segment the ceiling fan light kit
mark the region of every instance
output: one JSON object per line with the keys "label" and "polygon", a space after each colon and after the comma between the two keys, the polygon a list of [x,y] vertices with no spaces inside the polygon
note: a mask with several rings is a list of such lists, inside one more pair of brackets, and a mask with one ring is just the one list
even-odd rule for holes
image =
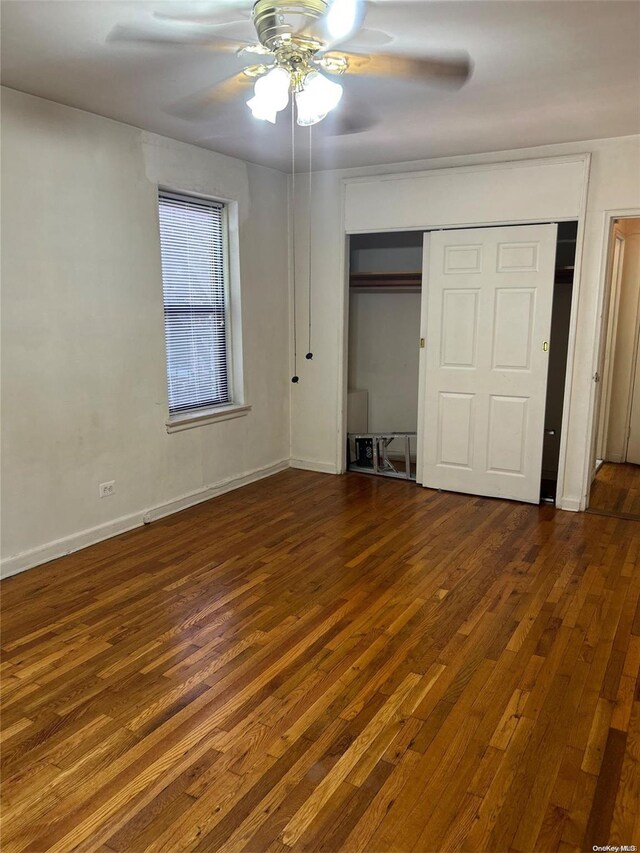
{"label": "ceiling fan light kit", "polygon": [[246,102],[255,118],[275,123],[277,118],[277,113],[285,109],[289,102],[290,89],[294,87],[295,101],[297,112],[297,123],[301,126],[310,126],[319,122],[333,109],[338,105],[343,93],[343,87],[316,71],[308,72],[298,84],[286,69],[277,66],[256,81],[254,97]]}
{"label": "ceiling fan light kit", "polygon": [[[153,13],[161,25],[150,32],[139,26],[116,25],[108,40],[169,45],[194,45],[225,53],[233,52],[241,59],[250,54],[264,56],[264,62],[247,66],[198,95],[184,99],[173,107],[175,114],[196,120],[215,103],[226,103],[245,91],[248,83],[255,81],[253,97],[245,100],[255,118],[273,123],[292,100],[292,120],[303,126],[310,126],[323,120],[341,102],[343,87],[334,78],[344,75],[380,78],[397,78],[456,88],[463,86],[472,71],[467,53],[430,56],[379,52],[378,46],[394,40],[386,33],[362,28],[368,7],[396,4],[396,0],[217,0],[212,13],[187,16]],[[352,104],[343,103],[341,121],[331,123],[330,136],[367,131],[376,122]],[[246,25],[249,19],[258,41],[227,39],[224,27]]]}
{"label": "ceiling fan light kit", "polygon": [[253,9],[253,20],[262,46],[274,55],[275,65],[270,67],[265,75],[256,81],[254,95],[247,103],[255,118],[275,123],[279,112],[288,106],[289,94],[293,92],[299,126],[311,126],[321,121],[341,101],[343,87],[319,72],[319,67],[333,74],[342,74],[346,69],[348,63],[316,56],[326,46],[315,30],[325,26],[332,38],[343,38],[350,33],[357,20],[357,0],[335,0],[330,4],[322,0],[306,0],[276,4],[273,0],[258,0]]}

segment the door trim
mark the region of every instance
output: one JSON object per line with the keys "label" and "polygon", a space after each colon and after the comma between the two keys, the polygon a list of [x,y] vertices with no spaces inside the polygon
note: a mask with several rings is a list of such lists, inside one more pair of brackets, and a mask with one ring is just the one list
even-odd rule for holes
{"label": "door trim", "polygon": [[416,483],[422,486],[423,454],[424,417],[425,395],[426,390],[425,383],[427,346],[429,345],[427,334],[427,289],[429,285],[428,277],[423,274],[428,268],[430,245],[430,232],[423,232],[422,271],[421,306],[420,337],[425,343],[424,347],[418,342],[419,347],[418,396],[418,413],[416,443]]}
{"label": "door trim", "polygon": [[625,461],[627,460],[629,441],[630,441],[631,421],[634,399],[634,393],[636,386],[636,378],[638,358],[638,348],[640,345],[640,288],[635,308],[636,330],[632,354],[632,368],[628,396],[627,410],[625,422],[626,431],[623,452]]}
{"label": "door trim", "polygon": [[[601,383],[598,422],[598,430],[596,450],[596,459],[605,460],[606,456],[613,380],[613,370],[615,358],[615,349],[619,312],[620,294],[625,252],[625,235],[618,225],[614,222],[612,227],[610,253],[610,261],[607,272],[607,282],[608,297],[603,305],[607,313],[606,324],[603,317],[604,334]],[[616,256],[618,262],[616,267]]]}
{"label": "door trim", "polygon": [[[598,294],[597,299],[597,324],[595,337],[598,342],[598,346],[594,348],[591,371],[594,378],[600,364],[605,331],[605,327],[603,314],[607,296],[607,282],[613,246],[610,238],[614,219],[640,218],[640,207],[633,208],[609,209],[604,211],[602,223],[602,244]],[[580,504],[576,509],[585,510],[588,505],[596,458],[598,429],[597,417],[598,413],[599,391],[597,382],[591,381],[591,391],[586,420],[589,433],[587,443],[589,450],[584,460],[583,477],[583,492]]]}

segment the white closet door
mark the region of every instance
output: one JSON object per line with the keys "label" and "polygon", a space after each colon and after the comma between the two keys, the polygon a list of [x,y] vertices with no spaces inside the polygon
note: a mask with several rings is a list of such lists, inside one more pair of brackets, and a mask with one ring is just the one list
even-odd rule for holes
{"label": "white closet door", "polygon": [[547,376],[557,232],[556,224],[441,231],[425,235],[424,297],[427,301],[427,325],[422,424],[422,484],[427,487],[538,503],[539,499]]}

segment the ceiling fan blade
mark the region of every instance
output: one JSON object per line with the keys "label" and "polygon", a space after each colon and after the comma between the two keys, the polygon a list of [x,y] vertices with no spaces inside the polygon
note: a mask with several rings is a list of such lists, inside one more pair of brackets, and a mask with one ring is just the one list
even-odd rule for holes
{"label": "ceiling fan blade", "polygon": [[252,87],[258,74],[252,77],[248,76],[243,71],[229,77],[217,84],[207,88],[195,94],[182,99],[169,106],[166,111],[170,114],[189,121],[202,121],[207,119],[210,112],[217,110],[219,106],[233,101],[237,98],[246,97],[250,95]]}
{"label": "ceiling fan blade", "polygon": [[253,4],[252,0],[238,0],[238,2],[230,2],[225,2],[212,4],[210,12],[204,13],[200,12],[192,15],[186,14],[183,9],[174,13],[154,12],[154,17],[162,20],[180,22],[201,24],[224,25],[244,21],[249,17]]}
{"label": "ceiling fan blade", "polygon": [[345,87],[342,98],[338,106],[326,116],[319,126],[326,136],[340,136],[351,135],[365,132],[379,123],[380,117],[363,97],[353,89],[358,87],[355,80],[351,85]]}
{"label": "ceiling fan blade", "polygon": [[142,26],[118,24],[108,33],[107,42],[114,42],[174,46],[198,46],[210,48],[217,52],[234,53],[250,46],[248,42],[229,39],[213,35],[210,31],[204,31],[196,29],[180,32],[165,28],[155,28],[151,26]]}
{"label": "ceiling fan blade", "polygon": [[387,8],[392,7],[395,13],[405,14],[415,12],[417,7],[423,6],[425,5],[424,0],[365,0],[368,7],[375,7],[389,9]]}
{"label": "ceiling fan blade", "polygon": [[460,87],[466,82],[472,72],[472,63],[467,55],[446,58],[425,58],[383,53],[369,55],[347,52],[343,54],[349,62],[345,73],[366,76],[389,77],[399,77],[420,80],[431,83]]}
{"label": "ceiling fan blade", "polygon": [[383,31],[366,28],[362,28],[356,32],[341,43],[341,49],[350,50],[357,52],[369,50],[389,44],[395,39]]}
{"label": "ceiling fan blade", "polygon": [[380,119],[372,114],[356,109],[329,115],[322,123],[323,129],[328,136],[341,136],[358,134],[368,131],[380,123]]}
{"label": "ceiling fan blade", "polygon": [[212,27],[221,27],[235,24],[244,23],[249,19],[245,16],[239,17],[237,10],[233,15],[225,16],[221,19],[218,15],[207,15],[188,17],[180,15],[176,16],[166,15],[158,12],[154,13],[154,17],[159,20],[180,24],[189,24]]}

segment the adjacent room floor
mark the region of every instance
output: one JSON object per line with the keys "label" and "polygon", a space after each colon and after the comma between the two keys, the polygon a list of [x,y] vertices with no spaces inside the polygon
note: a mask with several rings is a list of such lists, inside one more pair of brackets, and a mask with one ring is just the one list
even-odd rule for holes
{"label": "adjacent room floor", "polygon": [[408,483],[353,474],[344,477],[289,471],[3,582],[4,851],[289,851],[591,850],[593,845],[640,843],[640,691],[639,522],[425,490]]}
{"label": "adjacent room floor", "polygon": [[621,464],[606,462],[599,469],[592,485],[588,511],[634,518],[640,520],[640,466],[632,464]]}

